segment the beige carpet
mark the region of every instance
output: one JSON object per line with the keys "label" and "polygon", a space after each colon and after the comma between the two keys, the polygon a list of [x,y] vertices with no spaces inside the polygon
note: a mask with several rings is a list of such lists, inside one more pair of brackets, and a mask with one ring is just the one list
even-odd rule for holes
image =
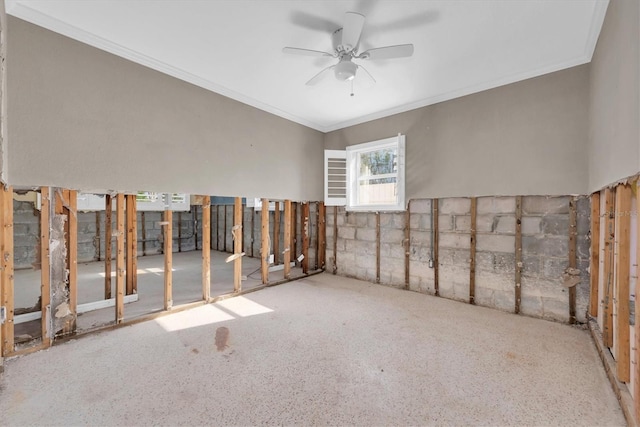
{"label": "beige carpet", "polygon": [[625,425],[625,420],[586,330],[324,274],[147,322],[78,339],[46,351],[7,361],[0,385],[0,425],[254,425],[259,424],[340,425]]}

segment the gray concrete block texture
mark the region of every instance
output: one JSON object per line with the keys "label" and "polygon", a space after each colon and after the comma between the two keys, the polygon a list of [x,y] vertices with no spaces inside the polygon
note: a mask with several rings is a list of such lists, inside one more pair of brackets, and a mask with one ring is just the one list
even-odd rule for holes
{"label": "gray concrete block texture", "polygon": [[[562,274],[568,266],[569,240],[569,197],[522,196],[522,222],[523,268],[521,312],[530,316],[565,322],[569,320],[568,290],[563,286]],[[515,310],[515,255],[516,197],[478,197],[477,202],[476,233],[476,279],[475,300],[476,304],[507,311]],[[442,297],[463,301],[469,301],[471,205],[470,198],[439,199],[438,236],[439,293]],[[335,255],[333,251],[333,211],[329,209],[327,215],[327,270],[332,272],[335,259],[338,274],[375,282],[376,213],[348,212],[339,207],[335,219],[338,229]],[[429,266],[433,255],[432,242],[431,199],[411,200],[409,257],[410,261],[409,288],[414,291],[434,294],[434,269]],[[405,282],[404,213],[380,213],[380,284],[402,287]],[[588,302],[589,224],[590,209],[587,197],[578,197],[577,202],[577,263],[582,275],[577,290],[577,319],[584,322]]]}

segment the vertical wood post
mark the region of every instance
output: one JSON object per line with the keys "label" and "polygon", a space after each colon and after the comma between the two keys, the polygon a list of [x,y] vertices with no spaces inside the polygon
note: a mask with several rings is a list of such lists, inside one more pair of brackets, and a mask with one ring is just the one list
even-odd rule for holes
{"label": "vertical wood post", "polygon": [[52,335],[50,331],[49,321],[50,317],[50,299],[51,295],[50,266],[50,225],[51,191],[49,187],[41,187],[40,191],[41,197],[40,224],[40,237],[41,285],[41,332],[42,342],[45,347],[50,347]]}
{"label": "vertical wood post", "polygon": [[439,262],[438,258],[439,254],[438,252],[439,241],[438,243],[439,237],[439,199],[435,198],[436,199],[432,199],[432,205],[433,231],[432,229],[433,237],[433,250],[434,282],[434,288],[435,296],[439,296]]}
{"label": "vertical wood post", "polygon": [[380,283],[380,213],[375,211],[376,225],[376,279],[376,283]]}
{"label": "vertical wood post", "polygon": [[202,282],[202,297],[204,301],[209,301],[210,297],[211,271],[210,254],[211,256],[211,211],[210,196],[203,196],[202,201]]}
{"label": "vertical wood post", "polygon": [[629,290],[630,274],[630,234],[631,212],[631,187],[627,184],[618,184],[616,191],[616,219],[615,242],[615,252],[617,256],[616,269],[616,292],[615,296],[616,310],[616,325],[615,329],[616,337],[616,367],[618,380],[624,382],[630,382],[630,339],[629,300],[630,294]]}
{"label": "vertical wood post", "polygon": [[255,236],[255,219],[256,213],[254,209],[252,209],[251,212],[251,245],[250,249],[252,259],[254,256]]}
{"label": "vertical wood post", "polygon": [[77,280],[78,276],[77,271],[77,255],[78,251],[77,226],[77,190],[68,190],[64,192],[67,199],[67,206],[63,209],[67,216],[67,222],[68,226],[67,235],[67,265],[69,272],[68,279],[69,301],[69,308],[73,315],[70,322],[66,323],[63,329],[64,334],[72,333],[76,330],[77,314],[77,305],[78,285]]}
{"label": "vertical wood post", "polygon": [[476,267],[476,235],[477,213],[477,197],[471,197],[470,204],[470,270],[469,303],[473,305],[475,304]]}
{"label": "vertical wood post", "polygon": [[276,200],[275,204],[274,217],[274,229],[273,244],[274,266],[279,264],[280,240],[280,222],[281,218],[280,211],[280,202]]}
{"label": "vertical wood post", "polygon": [[603,326],[603,344],[608,347],[613,347],[613,265],[614,249],[613,245],[615,234],[615,190],[607,188],[605,191],[605,212],[606,216],[605,227],[604,254],[604,263],[603,267],[604,279],[604,296],[603,303],[604,307]]}
{"label": "vertical wood post", "polygon": [[[569,268],[575,269],[577,266],[577,197],[571,197],[570,200],[569,225]],[[576,317],[576,286],[571,286],[569,289],[569,320],[570,324],[574,324],[577,322]]]}
{"label": "vertical wood post", "polygon": [[635,365],[633,365],[634,373],[634,407],[636,420],[640,420],[640,297],[640,211],[640,180],[632,184],[636,186],[636,213],[635,217],[636,225],[636,263],[635,304],[635,318],[634,331],[635,339],[634,343]]}
{"label": "vertical wood post", "polygon": [[105,197],[105,225],[104,229],[105,261],[105,270],[104,293],[104,299],[112,299],[112,288],[111,284],[112,276],[112,236],[113,232],[112,227],[112,197],[108,193]]}
{"label": "vertical wood post", "polygon": [[126,195],[126,227],[127,231],[126,248],[126,295],[137,293],[137,223],[136,200],[136,195]]}
{"label": "vertical wood post", "polygon": [[298,226],[297,225],[298,221],[297,220],[298,216],[297,211],[297,202],[292,202],[292,241],[291,245],[292,249],[292,260],[297,261],[298,254],[297,241],[298,243],[297,236],[297,230]]}
{"label": "vertical wood post", "polygon": [[405,256],[404,260],[405,274],[405,289],[410,289],[410,266],[411,244],[411,238],[410,234],[411,228],[411,209],[410,211],[411,200],[408,200],[407,207],[405,213],[404,241]]}
{"label": "vertical wood post", "polygon": [[1,356],[5,356],[14,351],[14,268],[13,235],[13,190],[11,186],[7,187],[0,188],[0,251],[2,255],[0,262],[2,269],[0,273],[1,283],[1,296],[0,305],[4,306],[6,311],[6,318],[4,323],[0,326],[2,339]]}
{"label": "vertical wood post", "polygon": [[116,197],[116,227],[117,233],[116,243],[117,247],[116,252],[116,288],[115,303],[116,325],[122,322],[124,318],[124,301],[125,283],[124,284],[125,267],[125,195],[119,193]]}
{"label": "vertical wood post", "polygon": [[242,236],[243,235],[242,228],[242,198],[236,196],[234,206],[234,224],[232,232],[234,253],[237,257],[234,261],[234,291],[237,293],[241,291],[242,269],[242,257],[241,255],[243,247]]}
{"label": "vertical wood post", "polygon": [[220,205],[216,205],[216,250],[219,251],[220,249],[220,230],[219,232],[220,224]]}
{"label": "vertical wood post", "polygon": [[292,204],[291,200],[285,200],[284,203],[284,246],[285,244],[283,260],[284,264],[284,279],[290,279],[291,273],[290,274],[291,268],[290,264],[291,262],[291,245],[292,241],[291,236],[291,224],[292,220],[291,216],[292,210]]}
{"label": "vertical wood post", "polygon": [[317,240],[318,246],[316,254],[317,254],[317,269],[325,270],[326,258],[326,210],[325,206],[323,202],[319,202],[317,207],[318,217],[317,225],[318,229],[317,236]]}
{"label": "vertical wood post", "polygon": [[337,249],[338,229],[337,225],[338,207],[334,205],[333,214],[334,219],[333,226],[333,269],[332,273],[335,275],[337,272]]}
{"label": "vertical wood post", "polygon": [[269,200],[265,198],[262,199],[261,222],[261,276],[263,284],[268,284],[269,278],[269,255],[270,257],[269,249]]}
{"label": "vertical wood post", "polygon": [[521,306],[522,278],[523,267],[522,244],[522,196],[516,196],[516,209],[515,213],[516,217],[515,232],[515,307],[514,312],[519,315]]}
{"label": "vertical wood post", "polygon": [[309,256],[310,218],[310,207],[309,202],[304,202],[302,205],[302,246],[303,244],[302,250],[304,258],[302,262],[302,269],[304,274],[308,274],[309,268]]}
{"label": "vertical wood post", "polygon": [[163,218],[164,226],[163,230],[164,232],[164,297],[164,310],[169,310],[173,307],[172,292],[172,263],[173,241],[173,215],[171,210],[165,210]]}
{"label": "vertical wood post", "polygon": [[597,317],[598,313],[598,301],[599,267],[599,253],[600,249],[599,245],[600,229],[600,193],[597,192],[591,195],[590,239],[591,237],[590,264],[590,293],[589,314],[593,317]]}

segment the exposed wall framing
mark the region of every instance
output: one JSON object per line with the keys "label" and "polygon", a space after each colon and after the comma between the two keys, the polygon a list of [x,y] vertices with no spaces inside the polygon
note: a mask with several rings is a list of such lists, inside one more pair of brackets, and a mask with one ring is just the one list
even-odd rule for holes
{"label": "exposed wall framing", "polygon": [[203,196],[202,201],[202,249],[202,297],[204,301],[209,301],[211,296],[210,294],[211,284],[211,211],[210,196]]}

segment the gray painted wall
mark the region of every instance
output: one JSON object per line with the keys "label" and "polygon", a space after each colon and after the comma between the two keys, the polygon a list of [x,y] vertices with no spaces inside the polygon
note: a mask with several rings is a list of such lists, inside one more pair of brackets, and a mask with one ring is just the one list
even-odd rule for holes
{"label": "gray painted wall", "polygon": [[322,198],[322,166],[323,134],[319,132],[181,81],[12,17],[8,17],[8,114],[10,118],[8,150],[8,182],[20,186],[44,185],[90,190],[183,192],[197,194],[217,194],[223,196],[249,196],[301,200],[317,200]]}
{"label": "gray painted wall", "polygon": [[639,105],[640,89],[640,3],[636,0],[611,0],[609,4],[605,19],[591,64],[589,130],[589,191],[593,192],[620,179],[636,174],[640,171],[640,109]]}
{"label": "gray painted wall", "polygon": [[406,199],[441,197],[504,195],[549,195],[584,194],[587,190],[588,173],[587,164],[588,66],[584,65],[535,78],[328,133],[325,137],[325,149],[343,149],[349,145],[390,137],[398,133],[406,134],[407,166]]}

